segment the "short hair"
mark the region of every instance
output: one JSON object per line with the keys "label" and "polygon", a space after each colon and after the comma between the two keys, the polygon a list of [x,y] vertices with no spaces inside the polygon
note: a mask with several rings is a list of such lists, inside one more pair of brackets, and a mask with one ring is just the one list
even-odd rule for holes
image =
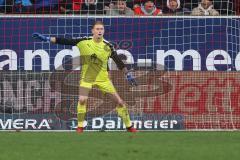
{"label": "short hair", "polygon": [[93,25],[92,24],[92,29],[97,25],[103,25],[104,27],[104,23],[101,21],[95,21]]}

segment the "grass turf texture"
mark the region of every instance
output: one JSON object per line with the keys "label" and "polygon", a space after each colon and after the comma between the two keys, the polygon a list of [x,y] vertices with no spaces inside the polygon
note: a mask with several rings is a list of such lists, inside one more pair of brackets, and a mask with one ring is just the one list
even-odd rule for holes
{"label": "grass turf texture", "polygon": [[240,132],[142,132],[134,134],[123,132],[86,132],[82,134],[63,132],[59,133],[53,132],[43,132],[39,133],[25,132],[0,132],[0,160],[62,160],[66,159],[70,160],[74,159],[79,160],[118,160],[122,159],[131,160],[225,160],[229,159],[234,160],[239,160],[240,156]]}

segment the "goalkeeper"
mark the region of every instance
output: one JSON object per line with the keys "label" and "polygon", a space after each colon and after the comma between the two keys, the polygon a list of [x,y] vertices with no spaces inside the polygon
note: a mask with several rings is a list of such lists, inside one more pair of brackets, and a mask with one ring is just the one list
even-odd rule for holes
{"label": "goalkeeper", "polygon": [[87,110],[87,101],[89,92],[92,88],[94,86],[98,87],[103,93],[110,95],[111,99],[117,104],[116,111],[123,121],[126,127],[128,132],[138,132],[131,123],[129,114],[126,105],[117,92],[110,79],[108,75],[108,59],[112,58],[117,65],[119,69],[124,72],[128,81],[132,85],[136,85],[136,81],[132,75],[127,69],[122,61],[118,56],[116,51],[110,43],[103,39],[104,31],[104,24],[100,21],[96,21],[92,27],[92,37],[87,37],[74,39],[70,39],[54,37],[47,37],[39,33],[33,33],[33,38],[38,39],[42,41],[49,42],[57,44],[77,46],[80,51],[81,66],[82,65],[81,69],[80,92],[77,110],[78,126],[76,130],[79,134],[83,132],[83,124]]}

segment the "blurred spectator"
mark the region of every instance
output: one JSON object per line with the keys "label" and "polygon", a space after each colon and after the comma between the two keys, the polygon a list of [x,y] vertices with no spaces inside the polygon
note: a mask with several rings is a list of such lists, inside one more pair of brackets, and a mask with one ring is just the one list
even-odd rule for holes
{"label": "blurred spectator", "polygon": [[183,15],[190,14],[190,12],[187,8],[183,8],[182,9],[180,0],[167,0],[167,4],[166,7],[163,8],[163,14],[174,15]]}
{"label": "blurred spectator", "polygon": [[202,0],[200,4],[198,5],[199,6],[193,9],[191,14],[194,16],[218,16],[219,14],[219,12],[212,7],[214,7],[213,4],[211,0]]}
{"label": "blurred spectator", "polygon": [[112,3],[114,4],[110,5],[110,7],[106,12],[107,15],[114,16],[133,16],[134,14],[134,13],[131,9],[127,7],[126,0],[118,0],[114,2]]}
{"label": "blurred spectator", "polygon": [[91,15],[100,14],[105,14],[105,6],[109,6],[110,3],[107,1],[106,3],[106,0],[85,0],[85,3],[84,1],[81,8],[81,12],[79,13],[84,14],[93,14]]}
{"label": "blurred spectator", "polygon": [[155,5],[153,0],[146,0],[140,5],[142,6],[135,7],[134,10],[135,15],[144,16],[154,16],[161,15],[162,13],[162,12],[159,8],[158,9]]}
{"label": "blurred spectator", "polygon": [[43,14],[46,13],[59,13],[59,7],[58,9],[59,1],[60,0],[35,0],[35,3],[33,4],[33,8],[36,14],[37,13]]}
{"label": "blurred spectator", "polygon": [[29,0],[15,0],[14,5],[13,13],[31,13],[32,11],[32,2]]}
{"label": "blurred spectator", "polygon": [[85,0],[72,0],[72,10],[75,12],[80,11],[82,7],[83,1]]}
{"label": "blurred spectator", "polygon": [[[146,0],[126,0],[127,4],[127,8],[128,7],[132,9],[133,9],[140,6],[141,4],[142,3]],[[153,0],[156,7],[159,8],[160,8],[161,5],[162,7],[162,2],[167,0]]]}
{"label": "blurred spectator", "polygon": [[[67,13],[65,14],[70,13],[74,12],[73,11],[73,5],[74,1],[73,3],[74,0],[59,0],[59,9],[60,13]],[[81,8],[77,9],[80,10],[80,9]],[[83,0],[79,0],[81,1]]]}
{"label": "blurred spectator", "polygon": [[[161,13],[162,6],[166,6],[163,9],[163,13],[169,15],[179,15],[186,14],[187,10],[185,8],[192,10],[193,7],[192,15],[227,15],[240,14],[240,0],[214,0],[216,1],[208,0],[147,0],[125,0],[128,8],[133,8],[136,15],[156,15],[156,13],[160,14],[159,9]],[[94,14],[104,14],[105,6],[109,6],[109,2],[112,0],[0,0],[0,12],[5,13],[44,13],[77,13]],[[116,7],[118,6],[115,4],[111,7],[114,7],[111,12],[107,11],[107,15],[113,15],[117,14],[124,15],[129,15],[127,14],[118,13]],[[144,4],[148,4],[152,3],[154,7],[146,8]],[[199,1],[203,1],[199,4],[198,3]],[[181,7],[178,6],[181,2]],[[178,7],[175,9],[176,5]],[[118,0],[114,0],[115,2]],[[151,11],[156,10],[153,12]]]}
{"label": "blurred spectator", "polygon": [[141,4],[143,0],[126,0],[127,6],[130,8],[134,9],[136,7],[140,6],[140,4]]}

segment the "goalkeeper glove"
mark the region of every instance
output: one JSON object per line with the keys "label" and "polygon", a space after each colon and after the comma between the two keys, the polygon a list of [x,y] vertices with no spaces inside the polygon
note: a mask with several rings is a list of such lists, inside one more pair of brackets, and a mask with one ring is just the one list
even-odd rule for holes
{"label": "goalkeeper glove", "polygon": [[130,71],[126,73],[126,78],[128,82],[131,86],[137,86],[137,83],[134,77],[135,76],[133,76],[131,71]]}
{"label": "goalkeeper glove", "polygon": [[45,36],[39,33],[36,32],[32,34],[32,36],[34,39],[38,39],[38,40],[46,42],[50,42],[50,37]]}

